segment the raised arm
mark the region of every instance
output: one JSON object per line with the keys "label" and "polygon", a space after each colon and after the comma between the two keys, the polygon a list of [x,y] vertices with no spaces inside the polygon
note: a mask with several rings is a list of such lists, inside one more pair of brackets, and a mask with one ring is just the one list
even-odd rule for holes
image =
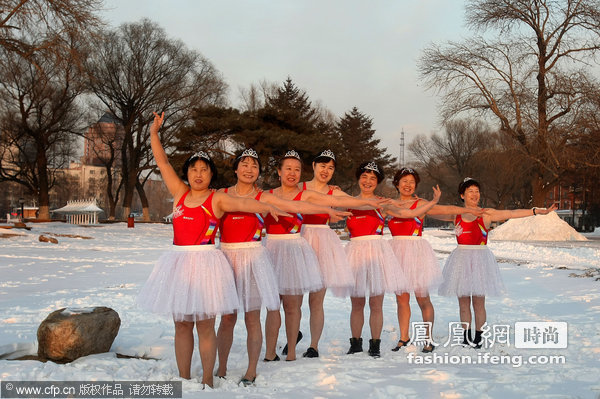
{"label": "raised arm", "polygon": [[263,192],[261,196],[260,201],[270,204],[286,212],[308,214],[329,214],[331,221],[338,221],[352,214],[349,212],[338,211],[327,206],[320,205],[305,201],[291,201],[280,198],[270,193]]}
{"label": "raised arm", "polygon": [[535,207],[530,209],[502,210],[491,209],[485,209],[484,214],[484,218],[490,220],[490,222],[499,221],[515,218],[520,218],[537,215],[545,215],[559,208],[554,204],[549,208],[539,208]]}
{"label": "raised arm", "polygon": [[169,162],[159,137],[158,132],[164,120],[164,111],[160,116],[154,111],[154,121],[150,128],[151,146],[155,161],[161,173],[162,178],[171,194],[175,199],[177,201],[189,188],[181,179],[177,174]]}

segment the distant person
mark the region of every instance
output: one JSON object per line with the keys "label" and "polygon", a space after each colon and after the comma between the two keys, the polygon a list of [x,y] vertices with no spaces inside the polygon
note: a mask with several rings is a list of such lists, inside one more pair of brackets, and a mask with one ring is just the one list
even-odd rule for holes
{"label": "distant person", "polygon": [[231,266],[221,251],[215,248],[214,241],[221,217],[227,212],[245,211],[270,214],[274,219],[287,214],[270,205],[248,198],[235,198],[224,193],[213,192],[209,187],[217,175],[216,167],[209,156],[201,151],[190,156],[183,165],[181,178],[169,163],[157,132],[164,121],[164,112],[160,116],[154,112],[154,121],[150,129],[152,152],[163,179],[174,200],[173,224],[174,236],[172,249],[161,256],[138,296],[138,302],[142,308],[156,313],[172,315],[175,326],[175,353],[179,374],[182,378],[190,379],[191,363],[194,346],[193,328],[195,323],[199,340],[199,350],[203,369],[202,384],[213,387],[213,376],[217,347],[214,325],[216,316],[236,312],[240,306]]}
{"label": "distant person", "polygon": [[[382,239],[385,217],[389,215],[401,218],[412,218],[424,213],[433,207],[437,202],[441,194],[438,188],[434,188],[434,197],[432,201],[415,209],[402,209],[388,205],[381,209],[370,210],[350,209],[352,216],[347,219],[347,225],[350,235],[350,242],[346,247],[347,258],[354,275],[354,286],[351,293],[351,300],[352,308],[350,318],[350,324],[351,330],[350,347],[347,353],[352,354],[364,351],[361,338],[364,322],[364,308],[369,297],[370,317],[369,323],[371,334],[369,342],[369,356],[380,357],[381,332],[383,327],[383,299],[386,292],[400,293],[408,291],[408,283],[399,263],[388,241]],[[375,161],[361,163],[356,172],[360,193],[356,198],[371,199],[376,197],[374,193],[377,186],[384,178],[383,170]]]}
{"label": "distant person", "polygon": [[[439,295],[448,296],[458,296],[460,319],[465,329],[463,340],[463,344],[481,348],[482,328],[486,321],[485,296],[501,296],[505,289],[496,259],[487,246],[487,238],[489,227],[492,222],[501,221],[508,219],[548,214],[558,208],[555,204],[548,208],[540,208],[508,210],[485,209],[483,216],[463,215],[452,215],[438,218],[454,222],[458,247],[449,255],[443,270],[443,281],[438,290]],[[467,177],[459,184],[458,193],[468,209],[477,210],[480,199],[481,184],[474,179]],[[472,334],[472,322],[471,303],[473,308],[475,327],[475,335]]]}

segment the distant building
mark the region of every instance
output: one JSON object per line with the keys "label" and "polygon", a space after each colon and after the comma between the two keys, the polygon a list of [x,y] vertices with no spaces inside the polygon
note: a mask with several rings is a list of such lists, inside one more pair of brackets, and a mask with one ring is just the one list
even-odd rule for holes
{"label": "distant building", "polygon": [[113,167],[120,167],[120,149],[123,141],[124,131],[122,124],[111,113],[106,112],[96,123],[90,126],[84,135],[84,154],[81,160],[82,164],[95,166],[106,165],[113,155],[114,161]]}

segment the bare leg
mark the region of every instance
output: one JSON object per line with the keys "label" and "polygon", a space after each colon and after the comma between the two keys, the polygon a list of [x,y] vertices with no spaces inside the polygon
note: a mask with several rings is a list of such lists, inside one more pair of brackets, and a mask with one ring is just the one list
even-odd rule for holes
{"label": "bare leg", "polygon": [[362,330],[364,323],[364,309],[366,301],[365,297],[351,297],[352,309],[351,313],[350,320],[351,333],[353,338],[360,338],[362,334]]}
{"label": "bare leg", "polygon": [[217,342],[214,327],[216,318],[206,319],[207,320],[196,321],[196,327],[199,339],[199,351],[203,370],[202,383],[207,385],[213,388],[213,372],[216,359],[217,348],[216,346]]}
{"label": "bare leg", "polygon": [[383,325],[383,313],[382,308],[384,295],[379,295],[377,296],[373,296],[369,298],[370,316],[370,321],[371,337],[374,339],[380,339],[381,334]]}
{"label": "bare leg", "polygon": [[288,353],[286,359],[290,361],[296,360],[296,343],[300,325],[301,315],[301,308],[303,297],[303,295],[282,295],[282,300],[285,317],[285,323],[288,348]]}
{"label": "bare leg", "polygon": [[486,296],[472,296],[473,309],[475,314],[475,326],[477,331],[481,331],[482,328],[486,321],[485,297]]}
{"label": "bare leg", "polygon": [[400,335],[400,340],[405,341],[409,341],[409,327],[411,315],[410,304],[410,293],[404,293],[400,295],[396,295],[397,307],[397,313],[399,325]]}
{"label": "bare leg", "polygon": [[187,379],[191,379],[191,363],[194,346],[194,340],[193,331],[194,323],[183,321],[179,322],[175,321],[175,334],[174,338],[175,354],[180,377]]}
{"label": "bare leg", "polygon": [[417,302],[421,310],[422,316],[423,321],[431,324],[427,327],[428,331],[428,338],[432,339],[432,332],[434,320],[434,308],[431,302],[429,295],[424,296],[416,296]]}
{"label": "bare leg", "polygon": [[248,368],[244,377],[249,380],[253,380],[256,376],[257,372],[257,365],[261,350],[262,344],[262,333],[260,321],[260,310],[255,310],[257,311],[246,312],[245,317],[245,321],[247,332]]}
{"label": "bare leg", "polygon": [[265,326],[266,346],[265,359],[272,360],[277,356],[276,352],[276,348],[280,326],[281,326],[281,314],[279,309],[274,311],[267,311]]}
{"label": "bare leg", "polygon": [[318,351],[318,345],[324,326],[324,311],[323,306],[326,289],[315,292],[311,292],[309,295],[310,319],[311,347]]}
{"label": "bare leg", "polygon": [[459,304],[460,320],[463,325],[463,328],[467,329],[471,329],[471,322],[472,318],[471,309],[471,297],[467,296],[458,297]]}
{"label": "bare leg", "polygon": [[222,377],[226,376],[227,370],[227,362],[233,340],[233,333],[237,318],[237,314],[235,313],[226,315],[222,315],[217,334],[217,343],[219,363],[217,372],[217,376]]}

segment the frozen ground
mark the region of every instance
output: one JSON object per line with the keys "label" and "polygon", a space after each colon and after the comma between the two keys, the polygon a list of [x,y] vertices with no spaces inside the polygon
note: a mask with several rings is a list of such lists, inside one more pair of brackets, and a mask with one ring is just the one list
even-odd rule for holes
{"label": "frozen ground", "polygon": [[[390,352],[399,337],[394,296],[385,297],[381,359],[373,359],[365,354],[345,355],[348,347],[350,301],[327,295],[325,303],[326,323],[320,346],[321,357],[317,359],[300,358],[297,362],[259,363],[256,387],[242,388],[236,384],[246,368],[245,331],[242,321],[237,324],[227,380],[218,381],[214,391],[201,391],[199,355],[193,355],[193,381],[184,381],[184,397],[213,397],[226,398],[267,397],[294,398],[321,397],[404,398],[501,398],[523,397],[546,398],[597,398],[600,394],[600,326],[600,246],[597,234],[591,233],[592,240],[581,242],[532,242],[498,241],[489,244],[500,261],[500,268],[509,293],[507,297],[487,299],[488,325],[510,324],[520,321],[559,321],[568,323],[568,349],[519,349],[502,344],[478,352],[496,355],[564,355],[566,364],[542,365],[443,364],[423,365],[409,364],[408,354],[426,357],[414,346],[398,352]],[[171,225],[137,224],[133,230],[117,224],[86,228],[58,223],[36,224],[22,236],[0,239],[0,380],[175,380],[177,373],[174,359],[172,321],[141,312],[135,305],[135,296],[162,250],[169,246],[172,238]],[[36,352],[36,328],[49,312],[64,307],[99,306],[110,306],[119,313],[123,323],[110,353],[86,357],[65,365],[6,359]],[[435,340],[442,343],[448,339],[448,323],[458,321],[457,299],[431,295],[436,311]],[[426,230],[425,236],[436,250],[441,266],[456,244],[451,231]],[[93,239],[58,237],[59,245],[38,242],[38,237],[42,232],[87,236]],[[477,350],[460,347],[440,347],[433,354],[468,355],[475,358]],[[306,349],[309,335],[308,310],[305,303],[301,328],[307,337],[299,345],[300,354]],[[154,358],[159,360],[119,359],[115,353]],[[420,311],[412,300],[413,321],[420,321]],[[368,341],[370,334],[366,325],[362,336]],[[283,329],[278,344],[283,347]]]}

